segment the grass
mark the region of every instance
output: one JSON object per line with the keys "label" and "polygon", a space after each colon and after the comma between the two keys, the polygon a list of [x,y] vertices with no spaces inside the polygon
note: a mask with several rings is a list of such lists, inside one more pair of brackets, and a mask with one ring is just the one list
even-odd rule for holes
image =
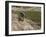
{"label": "grass", "polygon": [[26,13],[26,17],[25,18],[29,19],[36,22],[40,22],[41,20],[41,12],[35,11],[27,11]]}
{"label": "grass", "polygon": [[[25,14],[25,18],[28,19],[29,19],[35,22],[40,22],[41,20],[41,12],[35,11],[26,11]],[[20,12],[18,11],[14,12],[19,15]]]}

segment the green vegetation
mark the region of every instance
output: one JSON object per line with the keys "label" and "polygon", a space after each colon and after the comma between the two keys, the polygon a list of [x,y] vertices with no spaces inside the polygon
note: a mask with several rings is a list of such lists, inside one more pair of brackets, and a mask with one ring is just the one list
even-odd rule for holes
{"label": "green vegetation", "polygon": [[[25,11],[25,18],[28,19],[29,19],[35,22],[40,22],[41,20],[41,12],[35,11]],[[14,12],[19,15],[21,13],[18,11]]]}
{"label": "green vegetation", "polygon": [[35,11],[28,11],[24,14],[26,14],[25,18],[29,19],[36,22],[40,22],[41,20],[41,12]]}

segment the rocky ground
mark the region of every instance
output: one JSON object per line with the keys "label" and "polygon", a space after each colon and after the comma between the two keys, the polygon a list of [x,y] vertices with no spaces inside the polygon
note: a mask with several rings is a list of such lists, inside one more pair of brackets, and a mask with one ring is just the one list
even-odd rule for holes
{"label": "rocky ground", "polygon": [[12,31],[18,31],[29,30],[37,30],[41,28],[39,27],[41,26],[37,25],[37,23],[36,23],[31,20],[24,18],[24,21],[22,22],[20,21],[19,23],[18,19],[18,15],[13,13],[12,16],[12,23],[11,28],[12,26]]}

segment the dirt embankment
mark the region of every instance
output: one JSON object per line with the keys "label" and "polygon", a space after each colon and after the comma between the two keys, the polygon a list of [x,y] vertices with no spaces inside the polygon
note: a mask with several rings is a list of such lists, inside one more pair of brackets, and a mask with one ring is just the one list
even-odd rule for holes
{"label": "dirt embankment", "polygon": [[17,31],[28,30],[35,30],[40,29],[40,26],[36,25],[38,24],[32,21],[33,20],[29,20],[25,18],[24,19],[23,23],[21,20],[19,23],[18,19],[18,15],[13,13],[12,16],[12,31]]}

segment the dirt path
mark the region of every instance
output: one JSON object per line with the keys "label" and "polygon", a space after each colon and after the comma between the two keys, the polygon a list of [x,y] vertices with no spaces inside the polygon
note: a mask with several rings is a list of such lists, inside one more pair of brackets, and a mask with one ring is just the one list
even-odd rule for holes
{"label": "dirt path", "polygon": [[[39,29],[41,28],[37,25],[36,24],[38,23],[36,23],[31,20],[25,19],[25,17],[23,22],[20,21],[19,23],[18,19],[18,15],[16,14],[12,14],[12,30],[14,31],[18,31],[22,30],[20,31],[25,30],[32,30],[36,29],[34,30]],[[32,23],[29,23],[30,22]]]}

